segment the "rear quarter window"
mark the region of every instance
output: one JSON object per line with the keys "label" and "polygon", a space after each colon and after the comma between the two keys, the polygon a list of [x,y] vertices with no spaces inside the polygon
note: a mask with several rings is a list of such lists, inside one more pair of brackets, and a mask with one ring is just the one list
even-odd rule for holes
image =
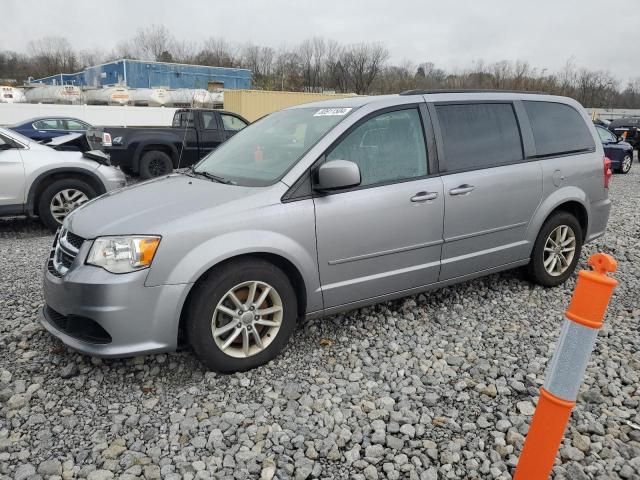
{"label": "rear quarter window", "polygon": [[592,135],[583,118],[573,107],[560,103],[532,101],[522,101],[530,121],[536,148],[536,156],[541,157],[583,152],[593,150],[595,146]]}

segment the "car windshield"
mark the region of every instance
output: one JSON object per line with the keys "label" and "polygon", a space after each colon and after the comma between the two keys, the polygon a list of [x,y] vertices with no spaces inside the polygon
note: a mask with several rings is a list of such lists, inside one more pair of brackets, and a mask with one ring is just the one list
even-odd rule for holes
{"label": "car windshield", "polygon": [[298,108],[276,112],[261,119],[239,132],[217,149],[205,157],[194,168],[195,173],[207,174],[238,185],[249,186],[264,186],[271,185],[280,178],[323,136],[347,116],[353,110],[349,108]]}

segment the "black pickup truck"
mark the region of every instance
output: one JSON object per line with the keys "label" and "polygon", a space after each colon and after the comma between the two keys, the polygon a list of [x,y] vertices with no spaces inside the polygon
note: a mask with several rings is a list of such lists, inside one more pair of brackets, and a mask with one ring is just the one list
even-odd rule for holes
{"label": "black pickup truck", "polygon": [[175,112],[171,127],[90,127],[86,134],[91,150],[101,150],[109,154],[112,165],[118,166],[129,175],[138,175],[144,179],[169,174],[174,168],[190,166],[239,131],[248,125],[248,121],[236,114],[220,110],[200,109],[180,109]]}
{"label": "black pickup truck", "polygon": [[634,149],[640,149],[640,117],[624,117],[611,121],[608,126],[609,130],[614,133],[618,137],[624,137],[624,141],[632,145]]}

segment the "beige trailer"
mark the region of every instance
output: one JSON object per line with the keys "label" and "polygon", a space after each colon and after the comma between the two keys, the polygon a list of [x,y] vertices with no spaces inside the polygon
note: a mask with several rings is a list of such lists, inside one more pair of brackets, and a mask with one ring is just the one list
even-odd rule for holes
{"label": "beige trailer", "polygon": [[284,108],[296,105],[324,100],[349,97],[354,95],[352,94],[310,93],[302,92],[294,92],[251,90],[236,90],[224,89],[224,109],[231,112],[239,114],[250,121],[254,121],[267,114]]}

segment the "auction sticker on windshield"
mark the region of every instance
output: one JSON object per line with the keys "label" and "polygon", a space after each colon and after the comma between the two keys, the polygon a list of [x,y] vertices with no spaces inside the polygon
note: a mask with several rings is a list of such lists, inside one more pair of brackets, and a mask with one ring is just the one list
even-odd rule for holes
{"label": "auction sticker on windshield", "polygon": [[353,108],[325,108],[317,111],[314,115],[315,116],[343,116],[350,112]]}

